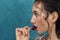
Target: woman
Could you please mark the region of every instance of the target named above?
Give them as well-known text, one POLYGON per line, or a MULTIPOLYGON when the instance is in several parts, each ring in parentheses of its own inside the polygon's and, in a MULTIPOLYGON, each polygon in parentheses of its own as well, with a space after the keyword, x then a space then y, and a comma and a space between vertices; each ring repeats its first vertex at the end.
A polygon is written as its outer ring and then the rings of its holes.
MULTIPOLYGON (((36 29, 39 35, 39 38, 37 37, 36 40, 60 40, 60 27, 59 27, 59 24, 60 24, 60 18, 59 17, 60 17, 60 1, 59 0, 35 0, 32 11, 33 11, 33 15, 31 20, 31 23, 33 23, 34 26, 33 29, 36 29), (41 33, 48 32, 48 35, 44 35, 41 33), (37 38, 38 38, 38 39, 37 38)), ((19 29, 18 27, 16 31, 18 30, 21 30, 21 31, 18 31, 18 33, 16 32, 16 38, 17 40, 29 40, 30 37, 29 31, 26 30, 26 28, 29 30, 31 29, 29 27, 24 27, 25 28, 19 29), (20 34, 22 34, 21 36, 20 34), (18 33, 20 33, 18 34, 18 33), (17 36, 17 35, 19 35, 17 36)))

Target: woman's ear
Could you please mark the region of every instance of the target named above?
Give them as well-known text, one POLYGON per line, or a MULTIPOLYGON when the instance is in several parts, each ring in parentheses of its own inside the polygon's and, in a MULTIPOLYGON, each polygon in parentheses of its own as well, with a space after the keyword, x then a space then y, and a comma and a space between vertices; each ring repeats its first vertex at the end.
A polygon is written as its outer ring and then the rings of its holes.
POLYGON ((52 22, 56 22, 58 18, 58 13, 57 12, 53 12, 52 15, 52 19, 51 20, 52 22))

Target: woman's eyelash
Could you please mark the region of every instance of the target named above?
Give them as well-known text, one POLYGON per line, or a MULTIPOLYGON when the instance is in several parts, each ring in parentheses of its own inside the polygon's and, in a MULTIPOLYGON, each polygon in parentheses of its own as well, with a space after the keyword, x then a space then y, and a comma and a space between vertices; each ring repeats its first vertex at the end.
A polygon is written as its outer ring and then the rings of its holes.
POLYGON ((35 16, 38 16, 38 12, 36 11, 33 12, 35 16))
POLYGON ((36 11, 34 14, 37 15, 36 11))
POLYGON ((34 15, 37 16, 38 16, 38 13, 35 12, 34 15))

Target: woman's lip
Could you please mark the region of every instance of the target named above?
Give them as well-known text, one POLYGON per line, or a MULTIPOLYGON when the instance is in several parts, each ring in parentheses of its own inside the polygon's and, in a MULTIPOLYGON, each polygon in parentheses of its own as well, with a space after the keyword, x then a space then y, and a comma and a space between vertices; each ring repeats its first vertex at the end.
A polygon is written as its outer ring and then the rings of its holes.
POLYGON ((37 28, 38 27, 34 26, 33 25, 32 30, 36 30, 37 28))

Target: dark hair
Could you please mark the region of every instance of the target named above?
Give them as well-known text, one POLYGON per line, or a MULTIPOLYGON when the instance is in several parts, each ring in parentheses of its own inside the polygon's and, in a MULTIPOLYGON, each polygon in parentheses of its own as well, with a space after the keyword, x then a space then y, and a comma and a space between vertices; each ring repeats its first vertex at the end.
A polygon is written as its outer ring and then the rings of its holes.
POLYGON ((35 0, 35 2, 39 2, 37 3, 42 2, 44 4, 44 8, 46 11, 51 13, 55 11, 58 13, 58 18, 56 22, 56 33, 58 38, 60 38, 60 0, 35 0))

